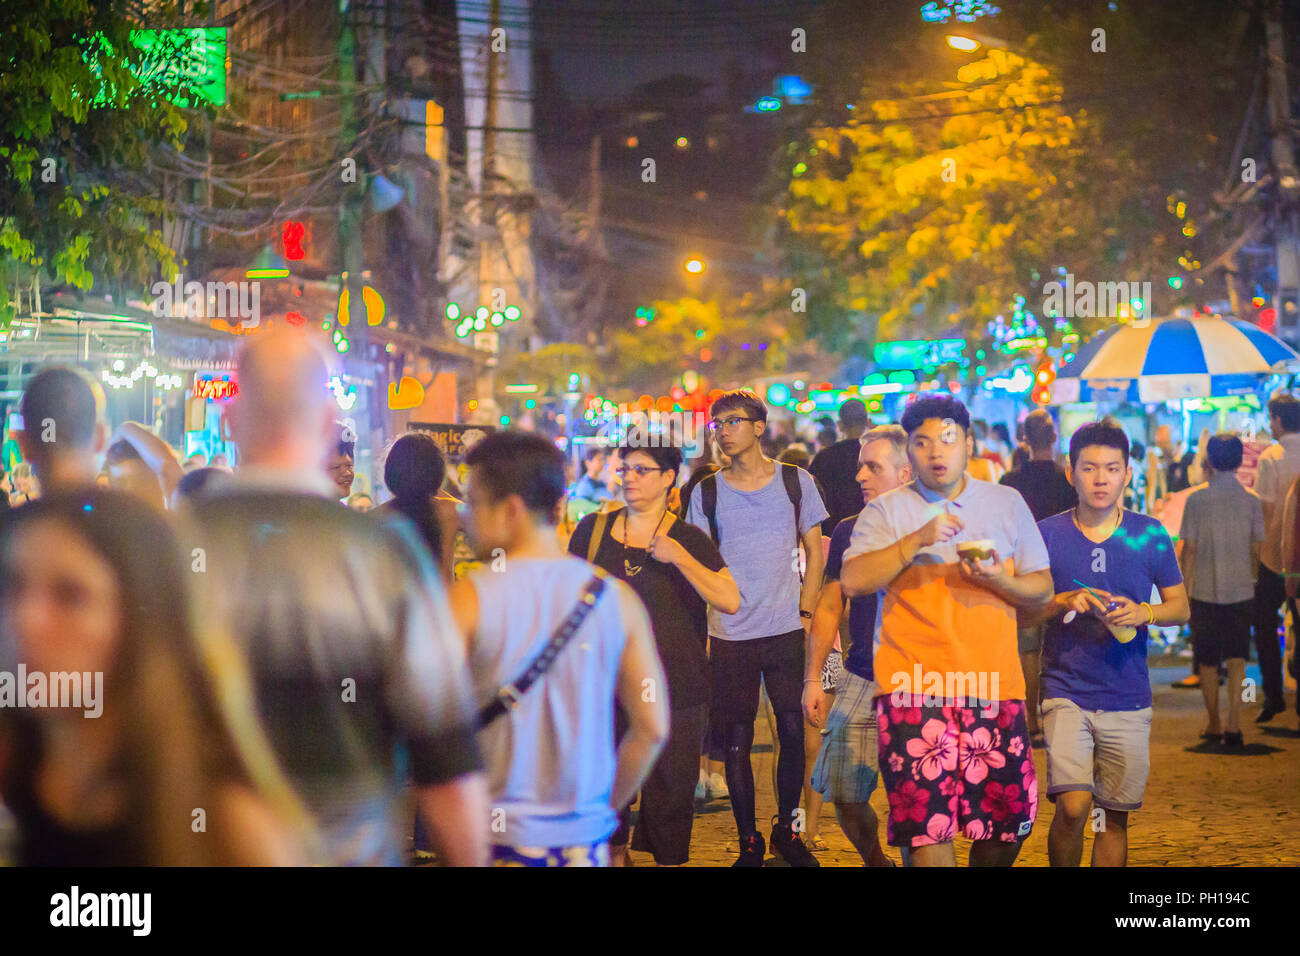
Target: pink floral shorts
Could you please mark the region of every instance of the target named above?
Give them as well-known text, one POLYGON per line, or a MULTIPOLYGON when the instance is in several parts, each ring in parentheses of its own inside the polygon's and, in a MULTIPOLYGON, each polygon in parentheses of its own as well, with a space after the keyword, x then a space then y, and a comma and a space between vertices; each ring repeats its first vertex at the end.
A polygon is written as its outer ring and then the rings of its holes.
POLYGON ((1018 841, 1029 835, 1037 815, 1037 784, 1023 701, 1001 701, 987 707, 923 706, 921 694, 903 698, 904 706, 897 706, 890 696, 877 697, 879 770, 889 799, 888 843, 893 846, 924 846, 952 841, 958 833, 971 840, 1018 841))

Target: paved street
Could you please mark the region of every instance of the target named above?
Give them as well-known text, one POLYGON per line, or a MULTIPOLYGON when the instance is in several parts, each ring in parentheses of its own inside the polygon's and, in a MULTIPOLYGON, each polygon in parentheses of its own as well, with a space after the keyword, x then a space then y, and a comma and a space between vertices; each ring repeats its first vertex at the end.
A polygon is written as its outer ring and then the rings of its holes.
MULTIPOLYGON (((1152 770, 1143 809, 1131 815, 1130 866, 1300 865, 1300 848, 1291 837, 1300 831, 1300 813, 1295 806, 1300 787, 1300 733, 1293 708, 1261 728, 1253 722, 1259 706, 1247 704, 1243 713, 1246 750, 1238 755, 1204 752, 1197 746, 1205 718, 1200 691, 1170 688, 1169 683, 1189 672, 1186 665, 1153 670, 1152 770)), ((695 817, 690 866, 730 865, 738 851, 729 802, 722 800, 706 804, 695 817)), ((771 789, 772 740, 761 718, 756 731, 755 763, 760 829, 766 839, 775 805, 771 789)), ((1040 790, 1039 817, 1019 857, 1018 865, 1047 866, 1047 834, 1054 806, 1042 796, 1045 785, 1045 751, 1034 751, 1040 790)), ((816 855, 823 866, 857 866, 861 861, 836 823, 833 806, 826 805, 820 818, 821 833, 831 848, 816 855)), ((880 786, 870 802, 883 821, 888 803, 880 786)), ((958 860, 965 863, 969 841, 959 839, 958 860)), ((654 865, 649 855, 633 853, 636 865, 654 865)), ((1294 683, 1287 678, 1289 703, 1294 701, 1294 683)), ((1085 865, 1090 855, 1090 834, 1084 848, 1085 865)), ((1251 665, 1247 675, 1258 681, 1258 669, 1251 665)), ((886 853, 898 862, 898 850, 888 847, 886 853)))

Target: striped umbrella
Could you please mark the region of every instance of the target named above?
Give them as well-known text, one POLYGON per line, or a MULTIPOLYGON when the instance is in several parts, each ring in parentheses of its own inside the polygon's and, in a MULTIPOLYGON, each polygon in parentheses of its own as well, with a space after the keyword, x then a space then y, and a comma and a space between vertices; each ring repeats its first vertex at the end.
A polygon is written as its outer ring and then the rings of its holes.
POLYGON ((1104 331, 1080 349, 1075 359, 1060 370, 1052 390, 1052 404, 1099 401, 1124 401, 1148 403, 1249 393, 1257 388, 1262 376, 1300 370, 1300 354, 1273 336, 1244 321, 1208 317, 1154 319, 1143 326, 1121 325, 1104 331))

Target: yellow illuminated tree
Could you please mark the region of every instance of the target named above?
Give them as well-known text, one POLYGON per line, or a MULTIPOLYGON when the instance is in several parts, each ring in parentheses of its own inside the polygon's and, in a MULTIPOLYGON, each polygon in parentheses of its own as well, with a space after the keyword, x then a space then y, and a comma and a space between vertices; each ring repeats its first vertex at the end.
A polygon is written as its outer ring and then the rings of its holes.
MULTIPOLYGON (((1122 151, 1103 141, 1084 110, 1068 111, 1061 86, 1043 64, 994 48, 982 59, 963 66, 946 92, 874 101, 847 125, 811 129, 807 143, 787 154, 791 175, 783 218, 787 229, 786 262, 792 285, 807 289, 809 331, 830 347, 843 347, 864 337, 902 338, 983 333, 987 323, 1020 293, 1037 313, 1044 285, 1062 265, 1080 277, 1104 281, 1143 277, 1140 257, 1124 247, 1120 185, 1135 172, 1122 151)), ((1074 322, 1085 332, 1107 320, 1074 322)))

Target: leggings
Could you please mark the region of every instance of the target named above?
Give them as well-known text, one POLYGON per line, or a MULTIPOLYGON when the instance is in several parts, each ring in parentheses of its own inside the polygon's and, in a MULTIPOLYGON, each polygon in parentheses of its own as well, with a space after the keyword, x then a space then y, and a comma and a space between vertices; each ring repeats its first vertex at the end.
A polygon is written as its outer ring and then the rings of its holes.
MULTIPOLYGON (((755 817, 755 785, 750 757, 753 743, 754 723, 750 722, 731 722, 725 726, 725 775, 738 832, 742 839, 757 832, 755 817)), ((804 719, 801 710, 775 713, 780 750, 777 766, 778 827, 792 827, 799 802, 805 766, 803 730, 804 719)))

